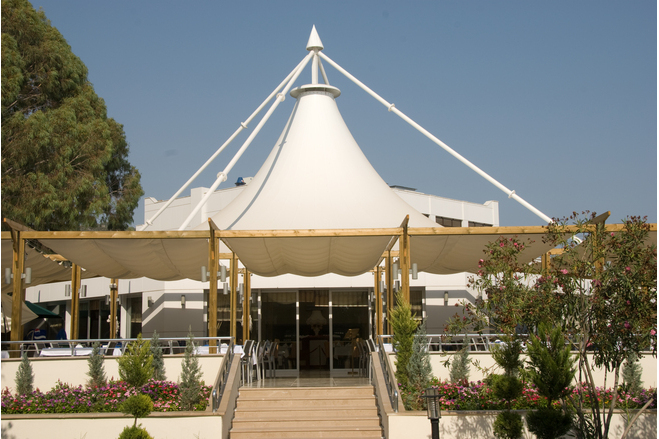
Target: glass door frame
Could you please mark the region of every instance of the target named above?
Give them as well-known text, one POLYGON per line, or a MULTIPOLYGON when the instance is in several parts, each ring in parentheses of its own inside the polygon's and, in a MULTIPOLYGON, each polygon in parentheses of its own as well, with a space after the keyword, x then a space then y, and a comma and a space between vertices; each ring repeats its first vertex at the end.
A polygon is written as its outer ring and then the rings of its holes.
POLYGON ((257 296, 258 342, 263 339, 263 324, 262 294, 290 293, 295 292, 295 322, 296 334, 295 338, 296 362, 296 367, 292 369, 275 369, 275 376, 280 377, 299 377, 300 371, 300 290, 308 290, 329 291, 329 305, 328 309, 329 317, 329 352, 328 357, 330 377, 350 377, 349 369, 334 369, 334 315, 333 294, 337 292, 367 292, 367 319, 366 326, 368 330, 366 337, 370 338, 373 336, 372 319, 373 305, 372 301, 373 295, 373 288, 364 287, 366 288, 314 288, 306 289, 302 288, 288 289, 260 289, 251 293, 257 296))

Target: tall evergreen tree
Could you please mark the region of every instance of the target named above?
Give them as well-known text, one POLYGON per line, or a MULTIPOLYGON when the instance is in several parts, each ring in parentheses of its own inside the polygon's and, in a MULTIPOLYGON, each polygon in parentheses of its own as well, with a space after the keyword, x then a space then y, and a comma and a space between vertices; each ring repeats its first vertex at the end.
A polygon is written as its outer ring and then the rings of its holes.
POLYGON ((101 354, 100 349, 100 341, 93 342, 92 352, 88 359, 88 365, 89 369, 87 374, 90 378, 87 384, 91 387, 100 387, 106 385, 106 378, 104 366, 104 355, 101 354))
POLYGON ((150 344, 151 354, 153 358, 152 367, 153 365, 153 373, 152 378, 155 380, 162 381, 166 380, 165 368, 163 354, 161 346, 160 347, 159 337, 156 331, 154 331, 151 340, 150 344))
POLYGON ((18 368, 16 375, 16 393, 19 395, 25 395, 30 394, 33 390, 34 375, 31 363, 28 359, 27 353, 23 353, 21 362, 18 368))
POLYGON ((107 117, 105 102, 96 95, 87 77, 88 70, 81 60, 72 53, 71 48, 57 29, 52 26, 42 11, 36 11, 27 0, 2 0, 2 90, 1 105, 2 127, 2 187, 1 206, 3 216, 39 230, 62 230, 95 229, 124 230, 130 225, 134 211, 143 192, 140 183, 140 173, 127 161, 128 147, 122 125, 107 117))
POLYGON ((202 374, 198 359, 195 350, 194 337, 192 333, 189 333, 183 360, 179 386, 180 392, 180 405, 182 410, 193 410, 195 405, 199 402, 201 393, 201 380, 202 374))

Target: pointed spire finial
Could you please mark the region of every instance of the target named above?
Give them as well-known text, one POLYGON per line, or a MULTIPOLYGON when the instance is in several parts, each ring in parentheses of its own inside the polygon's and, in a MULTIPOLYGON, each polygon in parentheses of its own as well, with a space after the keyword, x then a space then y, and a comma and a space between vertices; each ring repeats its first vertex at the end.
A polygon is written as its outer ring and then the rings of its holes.
POLYGON ((322 50, 323 50, 324 47, 316 30, 315 26, 314 24, 307 44, 306 50, 310 51, 315 49, 322 50))

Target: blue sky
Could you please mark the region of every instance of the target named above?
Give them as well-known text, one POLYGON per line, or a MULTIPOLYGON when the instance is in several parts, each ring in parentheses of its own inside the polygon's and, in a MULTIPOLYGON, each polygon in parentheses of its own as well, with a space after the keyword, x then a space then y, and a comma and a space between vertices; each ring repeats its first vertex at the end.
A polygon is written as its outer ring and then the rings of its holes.
MULTIPOLYGON (((630 215, 647 215, 650 222, 657 222, 657 5, 655 1, 426 1, 403 2, 381 1, 107 1, 33 0, 32 5, 42 8, 89 69, 89 79, 108 106, 108 115, 123 124, 131 150, 129 161, 140 170, 146 196, 167 200, 239 126, 307 53, 305 48, 312 26, 316 26, 328 56, 444 142, 550 217, 561 217, 580 210, 612 213, 611 223, 630 215)), ((330 82, 341 89, 338 107, 360 147, 386 182, 415 188, 421 192, 480 203, 498 199, 501 225, 543 225, 543 221, 435 145, 325 63, 330 82)), ((239 176, 253 176, 275 143, 295 102, 288 96, 221 187, 231 186, 239 176)), ((210 186, 252 130, 243 133, 192 186, 210 186)), ((297 85, 311 82, 309 68, 299 77, 297 85)), ((144 221, 142 203, 135 215, 136 225, 144 221)))

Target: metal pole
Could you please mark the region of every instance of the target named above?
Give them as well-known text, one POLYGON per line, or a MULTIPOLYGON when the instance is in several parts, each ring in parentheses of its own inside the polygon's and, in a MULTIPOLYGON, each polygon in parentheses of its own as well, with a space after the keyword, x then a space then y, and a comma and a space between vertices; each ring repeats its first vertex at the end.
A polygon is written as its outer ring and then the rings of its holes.
POLYGON ((305 58, 283 91, 277 95, 277 98, 268 111, 264 116, 255 129, 244 143, 236 154, 223 171, 218 174, 215 182, 180 227, 179 230, 184 230, 206 202, 221 183, 227 179, 227 175, 236 163, 267 121, 279 104, 284 101, 286 94, 290 88, 313 55, 311 51, 305 58))
POLYGON ((238 135, 243 129, 247 129, 248 125, 251 121, 290 79, 305 61, 305 57, 273 91, 262 103, 240 126, 233 134, 199 169, 151 218, 146 221, 144 227, 140 230, 146 230, 161 213, 196 179, 210 164, 238 135))
POLYGON ((439 419, 431 419, 431 427, 432 439, 439 439, 439 419))
POLYGON ((393 112, 428 138, 448 152, 464 164, 508 195, 508 197, 514 199, 535 214, 548 223, 553 223, 552 219, 524 200, 516 194, 514 190, 509 189, 469 161, 433 135, 396 108, 394 104, 388 102, 370 89, 328 57, 321 51, 319 55, 349 79, 385 106, 391 112, 393 112))

